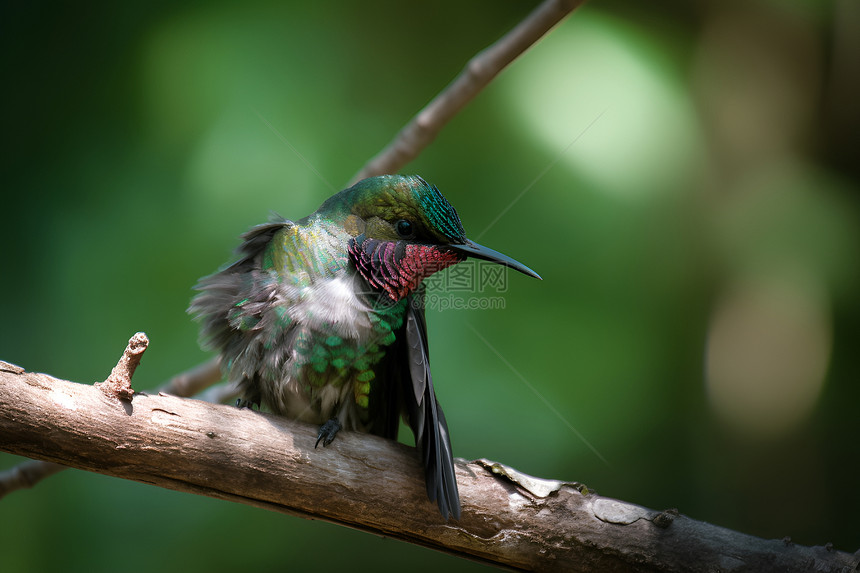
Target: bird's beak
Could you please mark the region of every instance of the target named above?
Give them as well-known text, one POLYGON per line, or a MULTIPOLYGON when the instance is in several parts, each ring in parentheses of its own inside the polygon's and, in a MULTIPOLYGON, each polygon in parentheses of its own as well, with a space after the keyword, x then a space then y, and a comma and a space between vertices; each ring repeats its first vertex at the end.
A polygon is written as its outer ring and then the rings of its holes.
POLYGON ((482 259, 500 264, 518 271, 529 276, 542 280, 542 278, 534 271, 514 259, 496 251, 468 240, 460 244, 454 244, 448 245, 448 248, 468 256, 482 259))

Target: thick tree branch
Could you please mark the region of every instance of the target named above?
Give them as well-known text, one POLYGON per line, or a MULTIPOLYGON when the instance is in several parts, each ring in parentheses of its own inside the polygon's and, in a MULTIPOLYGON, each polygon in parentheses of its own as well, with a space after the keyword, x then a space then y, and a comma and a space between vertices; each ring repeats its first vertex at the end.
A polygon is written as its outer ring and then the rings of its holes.
POLYGON ((575 9, 583 4, 585 0, 545 0, 530 14, 502 38, 473 57, 466 65, 460 74, 404 127, 387 146, 368 162, 354 177, 350 184, 371 176, 394 173, 414 158, 435 139, 440 130, 507 66, 523 53, 575 9))
POLYGON ((553 571, 685 571, 722 570, 839 571, 857 568, 857 557, 825 547, 800 547, 784 541, 767 541, 689 519, 672 511, 660 512, 595 495, 575 484, 529 478, 501 465, 483 460, 456 463, 464 516, 458 521, 444 522, 426 497, 420 464, 413 448, 365 434, 342 432, 329 448, 313 449, 317 428, 268 414, 171 396, 137 393, 123 404, 91 386, 77 384, 0 363, 0 450, 181 491, 235 501, 290 514, 324 520, 426 546, 481 561, 517 569, 553 571))
MULTIPOLYGON (((225 383, 209 388, 221 379, 220 360, 216 357, 193 368, 176 375, 160 387, 158 391, 181 397, 190 397, 200 394, 199 398, 214 403, 222 403, 236 397, 239 392, 235 384, 225 383)), ((131 378, 148 344, 145 333, 137 333, 130 341, 119 362, 105 382, 96 384, 106 395, 128 400, 132 398, 131 378)), ((19 489, 30 488, 42 480, 70 468, 56 463, 39 460, 30 460, 8 470, 0 473, 0 498, 19 489)), ((0 370, 11 372, 23 372, 23 369, 12 364, 0 361, 0 370)))

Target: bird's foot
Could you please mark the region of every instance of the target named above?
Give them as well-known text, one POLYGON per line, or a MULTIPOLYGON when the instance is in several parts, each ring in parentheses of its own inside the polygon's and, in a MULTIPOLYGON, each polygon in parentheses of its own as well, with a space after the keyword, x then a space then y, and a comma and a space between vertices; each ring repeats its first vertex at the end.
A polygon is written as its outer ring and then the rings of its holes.
POLYGON ((243 398, 239 398, 236 402, 236 408, 246 408, 254 410, 255 405, 259 410, 259 403, 249 400, 243 398))
POLYGON ((333 440, 338 432, 342 429, 342 426, 337 418, 333 417, 326 422, 320 427, 317 440, 315 444, 315 449, 319 444, 321 440, 324 447, 329 445, 333 440))

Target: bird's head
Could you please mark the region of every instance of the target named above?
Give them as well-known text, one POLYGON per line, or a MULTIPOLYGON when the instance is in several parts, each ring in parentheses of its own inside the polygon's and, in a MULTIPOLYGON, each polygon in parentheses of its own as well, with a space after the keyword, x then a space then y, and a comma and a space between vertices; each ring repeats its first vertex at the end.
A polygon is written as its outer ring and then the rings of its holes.
POLYGON ((541 278, 538 274, 512 258, 472 242, 467 238, 458 214, 437 188, 417 176, 386 175, 363 180, 341 193, 340 202, 344 209, 343 227, 351 237, 348 244, 350 258, 355 267, 371 286, 384 291, 395 301, 401 299, 417 288, 423 279, 438 271, 471 257, 479 258, 507 266, 530 276, 541 278))

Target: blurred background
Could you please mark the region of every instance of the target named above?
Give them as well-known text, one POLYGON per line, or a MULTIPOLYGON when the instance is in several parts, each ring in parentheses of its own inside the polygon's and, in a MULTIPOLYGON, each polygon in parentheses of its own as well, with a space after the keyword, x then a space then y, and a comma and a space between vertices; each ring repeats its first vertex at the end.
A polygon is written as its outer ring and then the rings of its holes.
MULTIPOLYGON (((509 274, 502 307, 428 311, 434 377, 458 457, 494 459, 536 476, 582 482, 602 494, 657 509, 675 507, 688 516, 759 536, 855 551, 860 547, 858 468, 860 457, 860 264, 860 4, 853 0, 658 1, 596 0, 588 3, 498 77, 404 172, 422 174, 455 204, 470 236, 535 268, 543 282, 509 274)), ((144 391, 209 358, 197 345, 197 326, 185 313, 196 280, 228 260, 240 234, 275 211, 290 219, 305 216, 348 179, 479 52, 523 18, 536 3, 496 0, 470 3, 168 2, 4 3, 0 20, 4 76, 0 312, 0 359, 83 384, 105 379, 133 332, 146 331, 151 341, 134 386, 144 391)), ((78 471, 67 471, 0 501, 2 571, 160 571, 309 570, 372 564, 376 570, 477 570, 485 567, 421 548, 321 523, 78 471), (95 543, 95 536, 117 532, 123 543, 95 543)), ((0 470, 22 461, 0 453, 0 470)))

